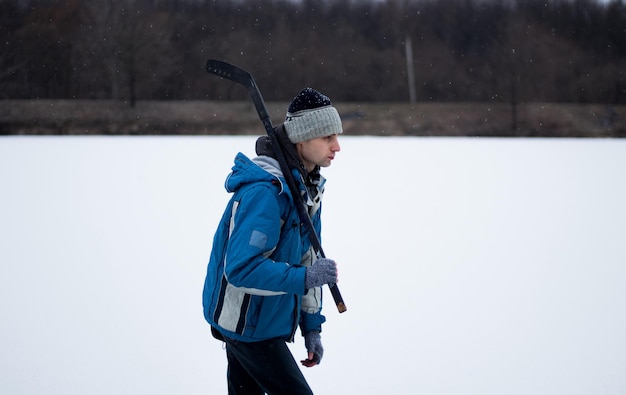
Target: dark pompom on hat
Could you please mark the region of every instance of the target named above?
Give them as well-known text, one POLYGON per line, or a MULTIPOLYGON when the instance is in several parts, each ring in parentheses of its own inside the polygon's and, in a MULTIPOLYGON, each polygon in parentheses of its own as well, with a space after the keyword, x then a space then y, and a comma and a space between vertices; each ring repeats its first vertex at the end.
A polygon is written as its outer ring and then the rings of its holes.
POLYGON ((295 113, 304 110, 310 110, 325 106, 329 106, 332 105, 331 101, 329 97, 319 92, 312 88, 308 87, 300 92, 293 100, 290 105, 288 109, 288 113, 295 113))
POLYGON ((337 111, 332 105, 331 100, 325 95, 309 87, 302 90, 292 101, 288 109, 284 125, 288 136, 293 143, 300 142, 316 138, 342 133, 342 127, 341 120, 337 111))

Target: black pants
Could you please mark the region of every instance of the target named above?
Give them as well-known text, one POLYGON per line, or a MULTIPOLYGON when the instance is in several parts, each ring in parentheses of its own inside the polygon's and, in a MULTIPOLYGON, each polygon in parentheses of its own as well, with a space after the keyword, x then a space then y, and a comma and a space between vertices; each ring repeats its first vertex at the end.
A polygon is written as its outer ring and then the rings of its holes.
POLYGON ((313 394, 284 340, 274 339, 259 342, 247 343, 225 338, 228 363, 228 370, 227 374, 229 395, 261 395, 266 393, 270 395, 309 395, 313 394))

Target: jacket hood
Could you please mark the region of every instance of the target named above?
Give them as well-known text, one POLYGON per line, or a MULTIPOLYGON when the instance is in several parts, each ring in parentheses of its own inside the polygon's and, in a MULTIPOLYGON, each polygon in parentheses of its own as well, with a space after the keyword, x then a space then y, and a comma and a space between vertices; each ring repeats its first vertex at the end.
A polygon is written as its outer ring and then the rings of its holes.
POLYGON ((235 158, 233 167, 225 182, 225 187, 228 192, 234 192, 242 186, 249 183, 258 182, 268 182, 274 184, 280 185, 281 193, 287 190, 284 184, 283 175, 277 160, 268 156, 259 156, 251 160, 245 155, 239 152, 235 158))

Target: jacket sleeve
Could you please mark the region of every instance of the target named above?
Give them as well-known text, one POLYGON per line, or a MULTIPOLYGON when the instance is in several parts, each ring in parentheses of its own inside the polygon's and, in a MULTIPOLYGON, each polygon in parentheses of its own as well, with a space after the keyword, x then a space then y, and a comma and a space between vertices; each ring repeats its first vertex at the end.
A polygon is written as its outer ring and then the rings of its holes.
POLYGON ((288 293, 300 295, 304 294, 304 287, 305 267, 291 265, 287 262, 277 262, 268 258, 276 247, 279 241, 281 230, 281 212, 276 194, 271 185, 258 184, 243 191, 235 203, 231 214, 230 235, 226 248, 224 270, 229 283, 236 287, 243 288, 250 294, 265 296, 288 293))
POLYGON ((321 314, 321 312, 310 314, 303 311, 301 313, 301 320, 300 325, 302 336, 309 332, 313 330, 320 332, 322 331, 322 325, 326 320, 325 316, 321 314))

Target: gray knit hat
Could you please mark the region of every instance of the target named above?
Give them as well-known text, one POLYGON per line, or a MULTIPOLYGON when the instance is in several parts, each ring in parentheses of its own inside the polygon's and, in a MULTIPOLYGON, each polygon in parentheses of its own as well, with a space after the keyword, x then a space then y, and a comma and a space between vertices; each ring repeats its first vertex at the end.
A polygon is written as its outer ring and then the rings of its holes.
POLYGON ((289 107, 285 119, 284 126, 288 136, 292 143, 296 143, 316 138, 343 133, 340 116, 327 96, 311 88, 305 88, 294 98, 289 107))

